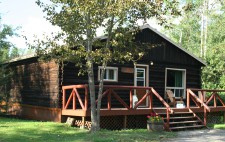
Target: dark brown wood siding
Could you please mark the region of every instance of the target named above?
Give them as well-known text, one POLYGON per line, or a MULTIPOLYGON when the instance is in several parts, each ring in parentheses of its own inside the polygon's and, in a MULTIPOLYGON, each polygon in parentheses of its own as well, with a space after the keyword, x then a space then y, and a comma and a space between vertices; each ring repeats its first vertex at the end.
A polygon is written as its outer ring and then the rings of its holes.
POLYGON ((31 58, 23 60, 22 60, 10 63, 9 65, 10 71, 12 74, 11 80, 9 86, 8 86, 10 90, 10 100, 9 102, 13 104, 17 103, 18 104, 23 104, 36 106, 40 106, 54 108, 59 108, 59 99, 58 101, 59 95, 59 84, 58 71, 59 73, 58 65, 53 61, 47 63, 39 62, 38 63, 37 58, 31 58))
MULTIPOLYGON (((174 45, 170 42, 166 40, 162 37, 149 29, 145 29, 136 35, 136 40, 140 42, 150 43, 147 51, 144 56, 141 60, 136 63, 141 64, 149 65, 149 86, 153 87, 162 97, 164 97, 165 85, 165 72, 166 68, 182 69, 186 69, 186 88, 201 88, 201 68, 203 64, 195 58, 174 45), (150 62, 153 62, 153 65, 150 65, 150 62), (150 46, 154 44, 154 47, 150 46)), ((67 66, 64 67, 63 76, 63 85, 81 84, 88 84, 87 75, 81 76, 77 76, 79 70, 71 63, 67 63, 67 66)), ((134 68, 133 63, 119 64, 114 63, 114 64, 108 66, 118 67, 118 82, 105 82, 105 84, 114 85, 129 85, 134 86, 134 73, 125 73, 121 72, 121 68, 124 67, 134 68)), ((95 78, 95 83, 98 84, 97 76, 98 70, 98 66, 96 65, 94 66, 95 78)), ((129 95, 124 92, 121 97, 129 104, 129 95)), ((156 98, 152 98, 154 99, 154 105, 161 106, 161 104, 156 98)), ((111 103, 115 105, 118 103, 116 101, 111 103)), ((104 101, 103 104, 104 106, 104 101)))
POLYGON ((151 30, 147 28, 147 29, 142 30, 142 32, 138 33, 136 37, 136 40, 143 43, 150 43, 149 47, 148 45, 149 50, 148 54, 144 57, 144 60, 153 61, 157 61, 158 63, 182 65, 192 66, 196 66, 198 67, 203 66, 203 64, 190 55, 185 52, 174 45, 170 42, 166 40, 162 37, 151 30), (150 45, 154 45, 153 47, 150 45))
MULTIPOLYGON (((88 78, 87 74, 78 76, 79 70, 73 63, 65 63, 65 67, 64 65, 63 71, 61 71, 60 76, 62 85, 69 85, 84 84, 88 84, 88 78)), ((122 73, 121 70, 122 67, 128 67, 133 68, 135 67, 131 64, 126 64, 124 65, 118 64, 114 65, 110 65, 108 66, 114 67, 118 67, 118 82, 105 82, 104 85, 120 85, 133 86, 134 84, 134 79, 133 81, 134 74, 132 73, 122 73)), ((95 65, 94 68, 94 72, 95 84, 98 85, 98 65, 95 65)), ((123 92, 122 93, 121 91, 120 96, 122 99, 126 100, 127 104, 129 102, 128 97, 129 99, 129 93, 123 92)), ((120 106, 120 103, 117 101, 115 101, 115 98, 112 98, 112 102, 113 100, 112 106, 120 106)), ((103 101, 102 105, 103 107, 106 106, 106 99, 105 102, 103 97, 103 101)), ((84 96, 85 95, 81 95, 82 100, 84 96)), ((69 96, 69 92, 68 91, 67 97, 69 96)), ((96 95, 97 93, 98 89, 97 91, 96 89, 96 95)), ((59 101, 60 103, 63 101, 59 101)), ((59 99, 62 100, 62 98, 59 99)), ((89 103, 90 105, 90 102, 89 103)), ((79 106, 78 107, 79 109, 79 106)))
MULTIPOLYGON (((150 43, 147 48, 149 49, 143 58, 139 63, 149 64, 149 86, 150 86, 154 87, 157 92, 163 97, 164 97, 165 89, 165 74, 166 68, 183 69, 187 70, 186 71, 186 87, 189 88, 201 88, 201 67, 204 66, 202 63, 188 53, 179 48, 167 40, 166 40, 161 36, 157 34, 153 31, 147 28, 138 33, 136 37, 136 40, 143 43, 150 43), (154 62, 152 66, 151 67, 150 62, 154 62)), ((160 106, 160 102, 155 98, 153 98, 156 104, 160 106)))
MULTIPOLYGON (((166 68, 183 69, 187 70, 186 71, 186 87, 189 88, 201 88, 201 78, 200 73, 201 75, 201 69, 199 68, 193 68, 186 66, 182 65, 164 64, 157 64, 157 62, 155 62, 153 66, 150 66, 149 81, 149 86, 155 87, 153 88, 163 97, 164 97, 165 91, 165 78, 166 68)), ((156 99, 153 100, 160 106, 161 103, 156 99)))
MULTIPOLYGON (((201 88, 201 77, 200 75, 201 71, 200 67, 194 67, 182 65, 169 64, 165 64, 154 62, 153 66, 149 65, 149 86, 154 88, 162 97, 164 97, 165 85, 165 72, 166 68, 185 69, 186 71, 186 87, 189 88, 201 88)), ((77 76, 77 70, 78 70, 74 65, 70 64, 64 67, 63 85, 84 84, 88 84, 87 79, 87 75, 83 76, 77 76)), ((110 85, 128 85, 133 86, 134 84, 134 74, 132 73, 125 73, 121 72, 121 68, 124 67, 134 68, 134 65, 130 64, 120 65, 122 64, 118 65, 117 65, 119 73, 118 74, 118 82, 105 82, 105 84, 110 85)), ((129 92, 126 92, 122 93, 121 91, 120 97, 125 100, 128 104, 129 102, 129 92)), ((97 76, 98 68, 96 65, 94 69, 95 73, 95 84, 98 84, 97 76)), ((154 99, 154 103, 157 107, 162 105, 156 98, 152 98, 154 99)), ((115 101, 111 104, 115 105, 119 105, 119 103, 115 101)), ((148 64, 145 62, 137 62, 140 64, 148 64)), ((103 101, 103 105, 106 105, 106 101, 105 104, 103 101)))

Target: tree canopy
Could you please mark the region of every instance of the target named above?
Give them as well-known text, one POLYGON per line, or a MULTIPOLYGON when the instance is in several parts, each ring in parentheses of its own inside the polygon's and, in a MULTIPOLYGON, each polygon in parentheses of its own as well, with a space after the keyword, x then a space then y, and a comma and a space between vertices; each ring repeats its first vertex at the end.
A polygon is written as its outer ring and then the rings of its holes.
POLYGON ((95 52, 91 52, 91 56, 94 57, 95 62, 99 63, 99 61, 116 59, 118 61, 119 59, 132 60, 131 53, 137 53, 133 52, 134 48, 129 52, 121 49, 125 48, 126 50, 131 49, 132 46, 126 48, 124 38, 128 44, 132 39, 132 33, 134 34, 137 30, 139 26, 137 22, 139 20, 146 20, 151 17, 156 17, 160 24, 167 24, 167 19, 166 15, 171 15, 170 17, 178 13, 178 11, 172 9, 178 4, 174 1, 160 1, 154 2, 125 0, 121 1, 113 0, 98 0, 94 1, 78 0, 67 0, 69 1, 61 0, 57 1, 51 1, 54 2, 50 5, 46 5, 40 1, 37 1, 37 4, 43 8, 43 11, 47 13, 46 19, 50 21, 54 25, 60 27, 62 31, 56 35, 50 38, 53 39, 48 38, 45 42, 37 40, 37 44, 33 47, 36 48, 41 55, 48 55, 44 58, 54 58, 62 60, 66 60, 70 59, 79 61, 81 56, 86 56, 86 50, 88 39, 92 40, 89 44, 102 47, 105 46, 114 46, 114 48, 119 47, 119 52, 113 51, 115 53, 111 53, 107 48, 98 48, 95 52), (107 42, 101 42, 103 43, 96 42, 96 34, 99 28, 104 29, 103 34, 109 37, 106 38, 107 42), (101 54, 107 52, 111 54, 101 54), (71 48, 76 46, 78 49, 71 48), (59 59, 57 55, 61 57, 59 59), (76 59, 73 57, 78 57, 76 59))
POLYGON ((108 63, 115 62, 135 61, 142 57, 143 53, 141 48, 137 48, 137 43, 133 42, 134 35, 139 29, 138 21, 146 22, 149 18, 154 17, 158 20, 159 24, 167 25, 167 19, 172 17, 172 16, 180 14, 176 8, 178 3, 174 0, 159 0, 155 1, 141 0, 69 0, 51 0, 52 4, 45 4, 38 0, 37 3, 47 14, 46 19, 55 25, 61 28, 61 32, 56 34, 51 37, 46 37, 45 41, 37 39, 34 45, 30 45, 37 49, 37 53, 47 60, 49 60, 53 58, 62 61, 68 60, 72 61, 84 71, 88 74, 89 89, 91 102, 91 108, 92 130, 93 131, 99 130, 101 100, 103 85, 104 70, 108 63), (97 109, 96 109, 94 76, 93 65, 95 63, 104 66, 100 76, 97 109), (100 28, 104 29, 104 38, 96 38, 96 34, 100 28))
POLYGON ((223 24, 224 26, 225 21, 224 16, 225 18, 225 8, 224 3, 219 3, 219 7, 218 7, 217 11, 215 11, 211 12, 210 17, 210 21, 208 27, 208 35, 207 45, 208 47, 206 59, 207 65, 203 70, 202 77, 203 82, 203 86, 206 88, 212 88, 225 89, 225 54, 224 56, 225 50, 225 30, 223 24))
MULTIPOLYGON (((0 62, 1 64, 4 60, 5 61, 13 56, 16 56, 14 55, 18 53, 13 52, 13 54, 11 54, 12 52, 10 54, 10 50, 13 50, 15 47, 12 43, 8 41, 8 38, 14 36, 15 34, 14 30, 11 26, 3 24, 0 24, 0 62)), ((0 20, 1 22, 1 18, 0 16, 0 20)))
POLYGON ((180 23, 173 27, 174 30, 169 31, 170 35, 175 41, 180 43, 183 47, 195 54, 196 56, 201 57, 206 61, 207 65, 202 70, 202 87, 210 89, 225 89, 225 61, 224 55, 225 37, 225 31, 223 27, 224 22, 225 10, 224 2, 219 0, 208 0, 210 1, 204 0, 205 1, 199 0, 193 1, 187 0, 182 1, 186 4, 184 8, 188 7, 190 9, 186 11, 185 10, 180 22, 180 23), (202 56, 202 43, 205 39, 204 47, 205 45, 206 47, 204 51, 205 56, 202 56), (203 29, 202 27, 203 24, 206 27, 203 29), (202 12, 204 8, 205 12, 202 12), (203 2, 208 2, 207 4, 203 2), (204 40, 202 40, 203 36, 204 40), (201 31, 204 30, 205 32, 201 31), (204 20, 201 19, 204 18, 204 20))
MULTIPOLYGON (((3 64, 6 62, 10 59, 18 55, 18 52, 16 47, 9 41, 8 42, 8 38, 13 36, 15 35, 15 31, 12 27, 8 25, 2 24, 0 24, 0 103, 2 101, 7 102, 7 97, 9 93, 7 90, 7 85, 10 80, 11 74, 12 73, 7 70, 7 64, 3 64)), ((3 109, 7 110, 3 105, 2 109, 3 109)), ((0 23, 1 23, 1 16, 0 18, 0 23)))

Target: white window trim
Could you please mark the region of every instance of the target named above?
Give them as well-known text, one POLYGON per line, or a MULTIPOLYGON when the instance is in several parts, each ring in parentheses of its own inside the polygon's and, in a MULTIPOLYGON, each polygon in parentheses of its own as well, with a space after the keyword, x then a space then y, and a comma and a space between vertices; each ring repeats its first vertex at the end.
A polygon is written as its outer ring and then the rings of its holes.
MULTIPOLYGON (((135 80, 136 78, 136 85, 137 87, 137 82, 139 78, 138 76, 137 78, 137 71, 138 69, 142 71, 143 71, 143 82, 145 87, 146 85, 146 69, 140 68, 136 68, 135 70, 136 76, 135 80)), ((141 76, 141 78, 142 78, 142 77, 141 76)))
MULTIPOLYGON (((183 97, 185 100, 186 96, 186 69, 171 68, 166 68, 165 71, 165 90, 164 90, 166 93, 167 88, 172 89, 184 89, 184 96, 183 97), (184 72, 183 78, 184 80, 183 79, 184 86, 182 87, 168 87, 167 84, 167 70, 182 71, 184 72)), ((163 97, 166 98, 166 96, 163 97)), ((175 97, 178 98, 180 97, 175 97)))
MULTIPOLYGON (((114 70, 114 74, 115 78, 113 79, 103 79, 104 82, 118 82, 118 67, 107 67, 109 66, 105 67, 105 70, 110 69, 110 70, 114 70)), ((100 81, 100 72, 101 74, 100 70, 103 69, 103 66, 98 66, 98 81, 100 81)))
POLYGON ((137 86, 137 82, 136 78, 137 74, 136 76, 137 71, 136 73, 137 68, 141 67, 145 67, 146 68, 145 72, 146 76, 145 75, 146 80, 145 83, 145 87, 149 87, 149 66, 144 64, 135 64, 134 67, 135 72, 134 73, 134 86, 137 86))

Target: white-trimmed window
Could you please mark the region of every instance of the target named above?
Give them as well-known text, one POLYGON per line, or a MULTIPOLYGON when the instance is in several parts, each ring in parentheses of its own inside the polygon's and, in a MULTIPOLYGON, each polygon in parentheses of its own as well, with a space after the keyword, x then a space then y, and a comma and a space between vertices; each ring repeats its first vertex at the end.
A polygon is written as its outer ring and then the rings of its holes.
MULTIPOLYGON (((106 67, 105 69, 104 80, 103 78, 104 81, 117 82, 118 80, 118 68, 116 67, 106 67)), ((104 67, 100 66, 98 68, 98 80, 100 80, 101 71, 104 69, 102 68, 104 67)))
POLYGON ((145 68, 136 68, 136 86, 145 86, 145 68))
POLYGON ((171 90, 173 92, 175 97, 178 98, 182 97, 185 98, 186 94, 186 70, 184 69, 180 69, 166 68, 165 86, 165 90, 171 90))

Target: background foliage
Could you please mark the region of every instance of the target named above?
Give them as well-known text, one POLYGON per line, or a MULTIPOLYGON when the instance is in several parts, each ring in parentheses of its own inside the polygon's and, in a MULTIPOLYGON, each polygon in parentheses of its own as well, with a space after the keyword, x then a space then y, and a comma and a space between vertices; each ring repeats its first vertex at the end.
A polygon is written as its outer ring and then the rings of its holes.
MULTIPOLYGON (((206 44, 207 48, 205 57, 202 57, 205 61, 207 65, 202 68, 202 88, 213 89, 225 89, 225 54, 224 56, 225 50, 225 31, 224 27, 225 19, 225 10, 224 1, 216 0, 208 0, 208 7, 204 9, 207 11, 205 15, 203 15, 206 20, 203 24, 207 25, 207 30, 206 35, 206 44)), ((174 25, 172 29, 166 31, 169 36, 176 42, 182 45, 186 49, 197 56, 201 58, 201 33, 202 19, 204 0, 194 0, 196 1, 188 0, 183 0, 183 5, 184 3, 182 16, 179 23, 174 25)))
MULTIPOLYGON (((10 26, 9 25, 1 24, 0 25, 0 104, 5 104, 1 106, 3 110, 3 112, 6 112, 7 108, 7 107, 6 103, 9 95, 9 90, 8 92, 7 86, 10 80, 11 74, 12 73, 7 70, 7 64, 4 63, 8 62, 11 59, 18 56, 18 50, 12 43, 8 41, 8 37, 14 36, 16 35, 15 30, 17 29, 14 29, 10 26)), ((1 23, 1 16, 0 18, 0 23, 1 23)))

